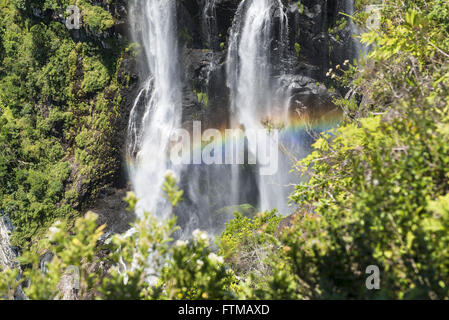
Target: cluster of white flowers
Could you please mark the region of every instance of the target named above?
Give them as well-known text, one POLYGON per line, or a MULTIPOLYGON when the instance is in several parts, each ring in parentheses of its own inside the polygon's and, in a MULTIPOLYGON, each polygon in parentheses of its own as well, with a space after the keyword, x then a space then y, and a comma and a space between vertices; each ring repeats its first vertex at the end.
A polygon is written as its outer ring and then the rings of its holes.
POLYGON ((224 260, 222 256, 219 256, 214 253, 209 253, 208 258, 212 263, 217 264, 223 264, 224 262, 224 260))
POLYGON ((176 244, 177 247, 182 247, 187 246, 188 242, 183 240, 177 240, 175 244, 176 244))
MULTIPOLYGON (((331 68, 326 74, 327 77, 331 77, 331 79, 335 79, 336 78, 336 74, 332 71, 335 71, 331 68)), ((337 69, 341 68, 340 67, 339 65, 337 69)))
MULTIPOLYGON (((331 79, 335 79, 337 76, 334 72, 333 68, 330 68, 328 72, 326 73, 326 77, 330 77, 331 79)), ((345 60, 343 64, 344 66, 348 66, 349 64, 349 60, 345 60)), ((336 70, 342 70, 341 66, 339 65, 337 65, 336 68, 336 70)))
POLYGON ((205 263, 201 260, 199 258, 196 262, 199 267, 202 267, 204 264, 205 263))
POLYGON ((176 179, 177 179, 177 177, 176 173, 172 170, 168 169, 167 171, 166 169, 165 176, 166 177, 172 177, 176 179))
POLYGON ((209 237, 207 233, 207 232, 197 229, 195 230, 194 230, 192 234, 195 241, 196 240, 198 242, 205 242, 207 246, 208 244, 209 246, 209 237))
POLYGON ((48 237, 50 241, 53 241, 57 233, 60 232, 60 228, 59 226, 61 225, 61 221, 57 221, 49 228, 48 233, 48 237))

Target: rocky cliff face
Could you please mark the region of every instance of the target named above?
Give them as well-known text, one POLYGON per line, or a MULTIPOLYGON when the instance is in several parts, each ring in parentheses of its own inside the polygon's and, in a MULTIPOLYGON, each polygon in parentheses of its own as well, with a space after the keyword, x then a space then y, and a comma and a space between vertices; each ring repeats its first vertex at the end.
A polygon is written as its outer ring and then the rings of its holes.
POLYGON ((0 217, 0 270, 6 268, 12 267, 16 265, 16 261, 15 260, 16 256, 16 252, 11 246, 9 240, 10 234, 13 228, 11 222, 5 217, 0 217))
MULTIPOLYGON (((180 39, 182 46, 182 65, 184 69, 184 99, 183 104, 184 114, 183 121, 200 120, 207 127, 226 125, 228 117, 229 94, 226 84, 225 68, 227 43, 229 36, 230 28, 240 1, 232 0, 216 0, 212 18, 217 26, 204 31, 205 19, 204 9, 208 0, 185 0, 178 2, 178 15, 180 39), (207 94, 208 100, 207 106, 197 99, 200 92, 207 94), (211 39, 216 39, 212 42, 219 45, 211 45, 211 39), (206 32, 217 32, 211 35, 206 32)), ((354 57, 353 44, 349 27, 344 26, 339 28, 338 23, 348 20, 339 12, 345 12, 347 0, 315 0, 297 1, 290 1, 284 0, 285 5, 288 9, 289 30, 287 46, 288 50, 287 61, 278 61, 278 67, 287 68, 283 81, 284 85, 294 87, 298 94, 292 101, 298 100, 310 104, 311 96, 321 96, 326 95, 326 90, 319 90, 310 84, 323 83, 326 88, 330 83, 326 76, 327 71, 332 67, 354 57), (330 33, 333 28, 335 32, 330 33), (300 82, 298 76, 302 77, 300 82)), ((279 46, 279 39, 273 38, 273 46, 279 46)))
MULTIPOLYGON (((228 117, 229 94, 226 84, 225 68, 227 47, 230 29, 240 0, 179 0, 177 4, 177 13, 179 41, 181 49, 181 65, 183 69, 183 122, 188 123, 194 120, 201 120, 205 127, 220 126, 226 125, 228 117), (199 93, 205 93, 207 97, 207 104, 199 98, 199 93), (206 12, 207 8, 213 5, 213 9, 206 12)), ((340 12, 346 12, 346 4, 348 0, 308 0, 302 1, 284 0, 285 5, 288 9, 289 28, 288 39, 288 61, 282 61, 282 67, 288 67, 287 74, 304 76, 308 78, 307 84, 320 82, 328 86, 329 82, 325 75, 329 68, 355 56, 349 27, 337 28, 342 19, 347 20, 340 12), (333 29, 337 29, 332 33, 328 32, 333 29)), ((290 76, 292 82, 288 82, 289 77, 285 77, 284 82, 286 86, 291 85, 304 88, 300 95, 317 94, 290 76)), ((273 46, 278 46, 279 39, 273 38, 273 46)))
MULTIPOLYGON (((13 231, 13 227, 10 220, 4 216, 0 216, 0 271, 11 268, 17 268, 18 264, 16 260, 17 254, 16 249, 12 247, 9 240, 11 232, 13 231)), ((26 298, 21 286, 19 286, 14 293, 14 298, 22 300, 26 298)))

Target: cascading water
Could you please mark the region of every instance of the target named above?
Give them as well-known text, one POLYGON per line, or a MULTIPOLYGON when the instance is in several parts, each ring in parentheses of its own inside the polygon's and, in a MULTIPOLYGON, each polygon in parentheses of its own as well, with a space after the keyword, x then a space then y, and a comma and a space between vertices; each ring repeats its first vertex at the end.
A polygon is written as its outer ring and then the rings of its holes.
MULTIPOLYGON (((277 209, 283 214, 288 214, 293 210, 288 207, 288 197, 291 193, 293 184, 299 182, 299 176, 289 173, 295 161, 303 156, 308 142, 301 143, 304 134, 289 130, 294 124, 292 118, 292 106, 297 105, 296 97, 303 81, 299 75, 295 81, 294 70, 290 69, 297 57, 289 41, 289 26, 287 14, 291 14, 291 8, 286 8, 281 0, 242 0, 238 6, 230 32, 226 64, 226 83, 229 88, 230 121, 224 120, 225 128, 242 128, 245 132, 270 128, 280 128, 280 137, 278 170, 272 175, 264 176, 260 174, 260 158, 257 165, 208 165, 197 163, 181 168, 174 168, 168 158, 171 133, 181 126, 182 102, 182 90, 189 92, 186 83, 181 84, 180 70, 176 32, 176 0, 155 0, 135 1, 130 5, 134 40, 142 44, 144 55, 144 68, 148 69, 149 77, 136 99, 130 116, 128 154, 130 162, 129 172, 134 189, 139 199, 138 212, 151 211, 161 218, 165 218, 168 211, 160 189, 167 169, 178 169, 181 186, 185 192, 185 199, 176 210, 182 230, 182 237, 189 234, 195 228, 205 229, 214 233, 218 232, 235 209, 247 208, 246 204, 254 205, 263 210, 277 209)), ((218 0, 196 0, 201 9, 204 42, 212 51, 207 50, 207 55, 219 56, 216 15, 218 0)), ((266 147, 247 134, 247 151, 252 155, 259 156, 258 149, 266 147)), ((210 64, 206 68, 202 67, 201 72, 215 72, 215 79, 219 78, 220 59, 210 64)), ((198 90, 210 97, 218 90, 207 81, 198 90)), ((207 106, 201 111, 206 113, 207 106)))
POLYGON ((10 267, 16 264, 15 259, 16 259, 16 255, 12 248, 10 244, 9 237, 12 230, 11 222, 7 218, 0 215, 0 270, 5 268, 10 267))
POLYGON ((216 0, 201 0, 202 5, 203 9, 202 14, 202 21, 203 33, 205 34, 208 44, 209 48, 213 50, 217 50, 219 46, 218 39, 217 15, 216 14, 216 0))
MULTIPOLYGON (((5 216, 3 216, 0 210, 0 270, 4 270, 10 268, 20 268, 20 267, 17 261, 17 254, 16 250, 12 247, 9 239, 13 228, 11 221, 5 216)), ((19 285, 14 294, 15 299, 23 300, 27 298, 24 293, 22 289, 22 285, 19 285)))
MULTIPOLYGON (((352 41, 354 48, 355 59, 360 60, 361 57, 366 56, 369 50, 368 50, 367 46, 363 45, 360 41, 358 37, 360 36, 361 32, 360 28, 354 22, 352 18, 350 18, 349 21, 350 30, 352 35, 352 41)), ((346 0, 346 13, 352 17, 356 13, 355 8, 355 0, 346 0)))
MULTIPOLYGON (((280 0, 246 0, 240 4, 232 27, 227 60, 227 83, 231 93, 231 111, 233 115, 233 127, 241 126, 246 130, 260 130, 272 125, 277 125, 273 121, 280 120, 287 125, 289 99, 288 92, 279 88, 279 82, 273 78, 273 63, 282 61, 283 47, 287 41, 288 23, 283 4, 280 0), (274 54, 272 54, 274 37, 279 40, 274 54), (283 119, 276 119, 281 114, 283 119), (274 25, 279 26, 276 31, 274 25)), ((271 176, 258 176, 259 205, 262 210, 276 208, 284 214, 288 213, 287 198, 291 190, 287 187, 289 178, 288 174, 292 165, 284 156, 280 156, 278 172, 271 176)), ((237 167, 233 173, 232 178, 234 182, 235 198, 239 193, 239 177, 240 171, 237 167)), ((248 145, 259 148, 258 141, 249 141, 248 145)), ((258 154, 254 148, 248 151, 253 154, 258 154)))
POLYGON ((171 134, 180 126, 181 116, 181 83, 178 64, 178 50, 176 38, 176 0, 153 0, 139 1, 135 0, 130 5, 130 12, 133 36, 136 41, 141 44, 145 55, 145 63, 150 75, 148 80, 138 96, 131 112, 128 133, 128 155, 130 164, 129 168, 130 178, 135 192, 139 200, 137 214, 141 214, 144 211, 151 211, 159 217, 164 219, 166 211, 164 199, 161 195, 161 187, 167 170, 172 168, 168 158, 168 151, 171 134))

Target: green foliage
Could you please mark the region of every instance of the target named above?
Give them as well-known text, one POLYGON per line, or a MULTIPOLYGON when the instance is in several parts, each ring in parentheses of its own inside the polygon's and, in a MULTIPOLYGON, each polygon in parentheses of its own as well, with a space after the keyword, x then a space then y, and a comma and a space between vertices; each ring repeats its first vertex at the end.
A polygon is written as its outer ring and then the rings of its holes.
MULTIPOLYGON (((25 252, 19 259, 25 269, 19 279, 19 269, 8 269, 0 272, 0 297, 13 298, 16 289, 22 286, 26 295, 32 299, 58 299, 68 292, 60 290, 62 281, 68 281, 73 287, 75 278, 64 279, 73 269, 79 272, 79 281, 76 292, 80 298, 115 299, 214 299, 233 298, 230 287, 235 280, 231 272, 225 267, 223 258, 212 252, 209 235, 199 230, 194 231, 192 240, 188 241, 179 240, 173 245, 171 235, 175 229, 176 219, 172 218, 163 223, 148 213, 132 225, 133 231, 130 235, 114 235, 109 245, 102 245, 99 241, 106 226, 97 226, 97 216, 93 213, 87 213, 85 217, 79 218, 73 227, 66 222, 56 222, 50 229, 46 238, 41 240, 38 245, 25 252), (45 272, 39 268, 40 254, 43 248, 53 254, 51 261, 45 265, 45 272), (107 256, 99 260, 101 250, 107 250, 107 256)), ((168 176, 164 188, 168 197, 177 202, 180 192, 174 183, 173 176, 168 176)), ((134 210, 137 200, 133 194, 129 193, 126 198, 130 210, 134 210)))
MULTIPOLYGON (((94 183, 103 180, 105 185, 115 173, 114 168, 117 150, 111 141, 112 125, 119 117, 117 110, 121 102, 120 92, 122 85, 117 80, 121 72, 121 63, 127 54, 126 43, 113 43, 112 49, 103 49, 92 41, 76 43, 63 23, 33 16, 31 8, 61 10, 73 1, 16 1, 6 0, 1 2, 0 21, 0 181, 0 213, 9 215, 16 228, 11 240, 14 245, 23 246, 36 239, 58 218, 75 216, 80 207, 78 190, 87 190, 86 199, 93 198, 98 191, 94 183)), ((110 14, 96 6, 95 15, 99 9, 104 11, 95 19, 108 20, 92 22, 92 28, 102 30, 111 25, 110 14)), ((85 0, 78 5, 92 7, 85 0)))
POLYGON ((194 90, 194 92, 197 96, 197 102, 203 104, 204 107, 207 108, 209 104, 209 98, 207 93, 205 92, 199 92, 196 90, 194 90))
POLYGON ((241 275, 245 275, 251 270, 257 270, 261 263, 263 263, 262 258, 271 248, 270 242, 273 238, 280 222, 283 218, 278 215, 275 210, 270 212, 260 213, 253 218, 246 217, 236 211, 235 218, 226 224, 226 228, 222 233, 218 241, 220 250, 220 254, 224 256, 226 261, 237 274, 241 275))
MULTIPOLYGON (((338 37, 338 33, 346 28, 348 24, 348 19, 345 17, 341 17, 343 18, 338 19, 333 27, 329 29, 329 34, 335 35, 338 37)), ((336 39, 338 40, 338 38, 336 39)))
POLYGON ((193 42, 193 38, 192 35, 190 35, 187 27, 184 28, 179 30, 179 35, 180 37, 185 43, 189 44, 193 42))
POLYGON ((36 248, 26 252, 19 258, 19 262, 24 265, 32 265, 24 270, 23 275, 23 279, 31 279, 30 284, 24 288, 24 293, 31 299, 35 299, 44 300, 61 298, 61 291, 58 287, 58 285, 64 275, 75 267, 79 272, 79 294, 84 297, 91 289, 96 287, 99 283, 99 275, 93 274, 88 271, 88 266, 94 263, 98 252, 97 242, 103 233, 105 225, 98 227, 96 222, 97 216, 92 213, 87 213, 85 217, 78 219, 72 229, 73 233, 68 235, 67 231, 68 227, 67 222, 56 222, 50 229, 47 237, 41 241, 40 246, 49 246, 53 255, 51 261, 45 265, 47 271, 43 273, 39 266, 40 265, 39 252, 36 248))
POLYGON ((354 99, 337 101, 343 107, 347 117, 341 127, 323 135, 314 145, 314 152, 296 165, 304 176, 304 182, 298 185, 291 198, 300 208, 295 222, 280 235, 277 249, 266 260, 271 270, 265 282, 243 283, 239 291, 246 297, 253 298, 288 299, 381 298, 409 299, 418 298, 448 299, 449 264, 447 206, 449 187, 448 163, 449 83, 448 48, 447 33, 442 32, 440 19, 435 18, 431 3, 425 6, 419 1, 409 1, 405 10, 402 1, 389 1, 384 10, 382 25, 380 30, 362 35, 363 41, 375 46, 359 69, 350 68, 348 72, 330 70, 329 74, 363 96, 364 104, 356 105, 354 99), (378 265, 381 271, 381 290, 367 290, 365 269, 371 265, 378 265))
POLYGON ((20 274, 20 270, 17 268, 13 269, 7 269, 0 272, 0 299, 13 300, 16 294, 17 290, 20 290, 20 286, 23 281, 18 281, 20 274))
POLYGON ((330 146, 323 147, 324 143, 317 143, 315 154, 305 159, 301 166, 312 166, 308 184, 299 185, 291 198, 302 206, 307 205, 313 207, 313 213, 298 221, 294 229, 283 238, 284 245, 292 248, 288 257, 294 263, 298 277, 307 282, 310 287, 321 291, 297 289, 299 293, 307 297, 344 298, 412 298, 416 297, 441 298, 447 297, 447 290, 438 283, 448 276, 447 251, 439 248, 447 246, 447 238, 435 235, 428 226, 438 224, 443 217, 437 217, 432 210, 428 210, 428 201, 437 195, 447 193, 447 140, 438 135, 429 136, 426 132, 431 127, 430 123, 416 125, 409 119, 396 119, 391 122, 379 123, 380 118, 363 119, 360 128, 350 125, 340 128, 330 146), (378 265, 382 271, 382 287, 378 292, 372 293, 364 288, 364 270, 369 265, 378 265), (307 237, 301 236, 306 231, 307 237), (306 267, 315 265, 314 269, 306 267), (412 140, 409 133, 413 133, 412 140))
POLYGON ((448 31, 449 31, 449 2, 448 2, 444 0, 435 0, 437 1, 433 1, 431 11, 430 9, 429 17, 434 20, 438 22, 440 26, 444 28, 448 31))
POLYGON ((79 5, 81 10, 83 14, 83 23, 91 30, 97 32, 101 32, 106 30, 110 28, 114 25, 114 20, 110 13, 102 8, 98 6, 94 6, 90 4, 86 1, 80 1, 79 5))
POLYGON ((295 43, 295 50, 298 57, 300 57, 301 49, 301 47, 299 43, 295 43))
POLYGON ((183 192, 184 191, 179 189, 176 185, 176 179, 173 173, 168 173, 165 178, 165 180, 163 184, 162 189, 164 191, 167 198, 173 207, 176 207, 180 201, 182 201, 183 192))
POLYGON ((98 57, 86 57, 83 61, 83 65, 84 79, 81 85, 82 89, 85 93, 90 93, 95 92, 102 89, 108 84, 110 79, 109 77, 107 68, 102 64, 98 57))
POLYGON ((82 17, 83 27, 94 32, 100 33, 110 28, 114 25, 114 20, 111 14, 100 6, 96 5, 92 5, 92 0, 47 0, 43 1, 35 0, 13 0, 11 1, 18 9, 29 13, 32 9, 49 10, 53 10, 59 13, 65 13, 66 8, 70 5, 77 5, 82 13, 82 17))
POLYGON ((175 246, 171 249, 170 259, 167 266, 163 267, 161 276, 159 280, 159 286, 165 294, 160 298, 175 299, 191 299, 195 300, 206 299, 220 299, 233 298, 234 296, 229 289, 230 283, 234 280, 232 275, 225 266, 223 258, 212 252, 209 246, 209 236, 204 232, 197 230, 193 232, 193 240, 188 242, 178 241, 175 246))

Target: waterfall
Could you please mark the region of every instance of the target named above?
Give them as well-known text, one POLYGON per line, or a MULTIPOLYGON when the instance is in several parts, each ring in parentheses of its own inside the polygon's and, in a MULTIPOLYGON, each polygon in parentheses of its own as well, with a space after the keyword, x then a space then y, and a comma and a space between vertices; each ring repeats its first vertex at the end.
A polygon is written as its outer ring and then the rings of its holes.
MULTIPOLYGON (((10 236, 13 231, 13 226, 11 222, 7 216, 3 216, 0 210, 0 271, 5 270, 9 268, 19 268, 20 272, 22 270, 17 261, 17 253, 15 249, 11 245, 10 240, 10 236)), ((24 300, 28 299, 23 292, 22 285, 19 285, 14 294, 14 299, 20 300, 24 300)))
POLYGON ((204 33, 210 49, 215 50, 219 50, 219 42, 217 37, 218 35, 217 17, 216 10, 216 0, 201 0, 203 9, 202 12, 202 21, 203 33, 204 33))
POLYGON ((135 0, 130 5, 130 16, 134 40, 142 45, 144 56, 144 63, 150 74, 143 88, 137 97, 130 115, 130 120, 128 130, 128 151, 129 173, 133 188, 139 200, 137 213, 141 214, 144 210, 153 212, 163 219, 166 204, 161 194, 161 187, 167 170, 172 168, 168 156, 168 150, 171 133, 180 126, 181 116, 181 83, 178 64, 178 50, 176 36, 176 0, 153 0, 139 1, 135 0))
MULTIPOLYGON (((276 62, 282 64, 283 46, 287 42, 288 22, 282 0, 244 0, 239 7, 231 31, 227 61, 227 84, 230 90, 232 120, 234 128, 240 126, 247 130, 253 130, 264 129, 267 122, 276 121, 278 115, 282 115, 280 120, 286 121, 288 108, 288 94, 280 88, 279 83, 273 76, 273 66, 276 62), (274 37, 278 39, 278 47, 273 51, 274 37), (277 24, 274 19, 278 19, 277 24)), ((281 157, 278 171, 274 176, 258 176, 259 206, 264 211, 275 207, 283 213, 288 213, 287 198, 291 190, 286 187, 291 164, 281 157)), ((237 167, 233 172, 232 177, 234 188, 234 197, 239 197, 239 176, 240 172, 237 167)), ((249 139, 249 146, 263 147, 255 140, 253 144, 249 139)), ((248 150, 253 154, 257 154, 257 150, 248 150)))
MULTIPOLYGON (((258 166, 233 164, 219 165, 208 165, 197 163, 182 167, 174 167, 169 160, 170 137, 174 130, 181 127, 182 103, 182 89, 176 31, 176 0, 155 0, 139 1, 135 0, 129 5, 133 39, 142 45, 143 67, 148 76, 136 98, 130 116, 128 131, 128 157, 130 180, 139 200, 137 214, 150 210, 160 218, 166 218, 167 204, 162 195, 161 188, 167 170, 174 170, 180 178, 181 187, 185 190, 185 200, 176 211, 184 233, 197 227, 216 232, 223 223, 219 221, 228 219, 229 214, 220 214, 242 205, 257 205, 258 209, 265 210, 276 208, 283 214, 288 214, 292 211, 288 206, 288 197, 300 177, 289 172, 295 161, 304 155, 303 135, 290 129, 296 125, 291 118, 292 90, 298 90, 298 82, 293 80, 291 66, 292 49, 289 43, 289 25, 287 15, 289 9, 284 5, 282 0, 244 0, 239 3, 230 31, 226 61, 226 84, 229 89, 229 122, 231 129, 240 128, 246 131, 246 145, 248 154, 257 157, 258 166), (247 133, 268 128, 280 128, 280 144, 275 146, 279 155, 277 171, 269 176, 261 174, 261 159, 258 151, 268 146, 247 133)), ((218 0, 198 0, 201 10, 203 33, 214 52, 218 44, 216 14, 218 0)), ((271 131, 266 130, 270 148, 273 144, 271 131)), ((219 51, 207 54, 219 55, 219 51)))
MULTIPOLYGON (((360 29, 357 25, 353 20, 354 19, 350 18, 349 21, 350 30, 352 35, 352 42, 354 47, 353 51, 356 59, 360 61, 360 58, 365 56, 368 52, 368 50, 367 46, 363 45, 357 37, 362 33, 360 29)), ((356 12, 355 7, 355 0, 346 0, 346 8, 347 14, 351 16, 351 17, 355 15, 356 12)))

